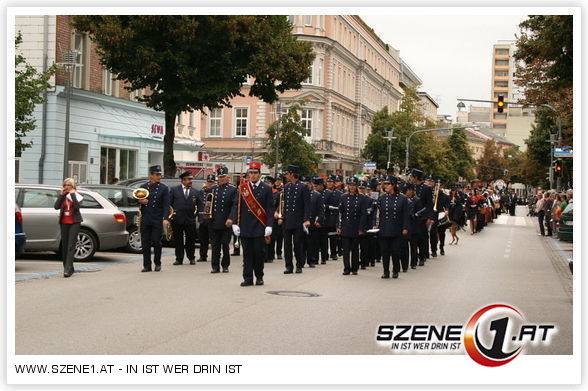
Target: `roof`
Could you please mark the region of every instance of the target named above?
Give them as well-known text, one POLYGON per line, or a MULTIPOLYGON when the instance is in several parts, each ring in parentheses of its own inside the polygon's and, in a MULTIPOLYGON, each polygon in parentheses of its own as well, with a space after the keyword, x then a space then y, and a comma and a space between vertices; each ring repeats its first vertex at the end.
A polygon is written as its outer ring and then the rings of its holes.
POLYGON ((439 108, 439 106, 433 98, 426 92, 422 91, 418 91, 417 94, 419 96, 425 97, 426 98, 438 108, 439 108))
POLYGON ((491 138, 495 140, 499 143, 509 145, 517 145, 512 142, 501 136, 500 136, 493 132, 487 129, 481 129, 481 128, 476 130, 469 128, 465 129, 471 132, 476 132, 480 133, 487 138, 491 138))

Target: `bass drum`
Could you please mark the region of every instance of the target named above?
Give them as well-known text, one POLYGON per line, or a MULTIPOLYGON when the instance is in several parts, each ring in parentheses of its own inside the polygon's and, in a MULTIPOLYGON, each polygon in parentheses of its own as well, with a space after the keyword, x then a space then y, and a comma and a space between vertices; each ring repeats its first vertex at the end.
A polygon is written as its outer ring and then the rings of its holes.
POLYGON ((451 226, 451 222, 446 212, 440 212, 438 216, 438 227, 444 229, 442 228, 447 228, 451 226))

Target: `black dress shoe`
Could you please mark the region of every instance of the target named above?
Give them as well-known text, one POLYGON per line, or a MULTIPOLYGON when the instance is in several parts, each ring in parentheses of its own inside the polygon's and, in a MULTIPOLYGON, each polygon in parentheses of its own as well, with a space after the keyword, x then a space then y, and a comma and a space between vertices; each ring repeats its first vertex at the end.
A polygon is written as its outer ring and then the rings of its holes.
POLYGON ((196 261, 199 262, 207 262, 207 259, 206 258, 202 259, 204 258, 200 258, 196 261))
POLYGON ((432 256, 434 258, 438 257, 437 256, 437 253, 432 253, 431 257, 432 256))
POLYGON ((248 286, 253 286, 253 282, 251 281, 244 281, 239 285, 243 287, 248 286))
POLYGON ((322 262, 321 260, 321 264, 326 264, 327 262, 323 260, 322 262))
POLYGON ((264 281, 261 279, 257 279, 256 283, 254 284, 259 286, 264 285, 264 281))
POLYGON ((161 265, 156 265, 154 269, 157 273, 158 272, 161 270, 161 265))
POLYGON ((227 267, 223 267, 222 271, 223 273, 227 273, 229 272, 229 268, 227 267))
POLYGON ((349 271, 345 271, 341 274, 344 275, 348 275, 351 273, 349 271))
POLYGON ((408 268, 403 268, 402 272, 403 270, 403 272, 407 272, 408 268))
POLYGON ((73 274, 69 273, 64 273, 64 277, 67 278, 71 276, 73 274))
POLYGON ((392 276, 392 278, 396 279, 397 277, 398 279, 399 274, 397 273, 393 273, 392 276))
POLYGON ((315 268, 315 265, 312 263, 311 263, 307 266, 310 268, 315 268))
POLYGON ((234 252, 230 255, 233 256, 239 256, 240 254, 240 252, 234 252))
POLYGON ((211 273, 215 274, 213 273, 220 273, 220 269, 213 269, 212 268, 211 273))
POLYGON ((424 266, 425 264, 425 262, 424 261, 420 261, 419 264, 419 266, 424 266))
POLYGON ((293 272, 293 270, 289 269, 286 270, 282 273, 285 274, 292 274, 293 272))
POLYGON ((302 273, 302 268, 296 268, 296 271, 294 272, 298 273, 302 273))
POLYGON ((385 273, 380 277, 383 279, 389 279, 390 277, 390 275, 386 273, 385 273))
POLYGON ((195 265, 196 263, 194 259, 191 259, 190 261, 190 265, 195 265))
POLYGON ((266 260, 265 263, 272 263, 275 261, 273 260, 266 260))
POLYGON ((411 269, 415 269, 418 267, 415 265, 411 265, 411 269))
POLYGON ((362 265, 360 268, 362 270, 366 270, 367 268, 367 267, 362 265))
POLYGON ((282 255, 277 255, 277 259, 280 260, 282 259, 282 255))
POLYGON ((184 263, 180 261, 176 261, 172 264, 175 265, 181 265, 184 263))
POLYGON ((440 254, 444 256, 445 254, 444 249, 441 249, 440 252, 440 254))
POLYGON ((150 272, 153 270, 150 268, 144 268, 140 271, 143 272, 150 272))
POLYGON ((373 262, 371 263, 370 264, 371 267, 375 267, 375 262, 373 262))
POLYGON ((353 275, 358 275, 358 272, 357 271, 353 271, 352 274, 353 275))

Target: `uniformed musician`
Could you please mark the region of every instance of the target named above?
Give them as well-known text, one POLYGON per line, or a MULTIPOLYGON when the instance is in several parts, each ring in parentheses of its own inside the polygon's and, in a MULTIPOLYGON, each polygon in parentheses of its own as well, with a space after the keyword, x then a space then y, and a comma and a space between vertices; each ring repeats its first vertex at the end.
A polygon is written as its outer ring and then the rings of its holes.
POLYGON ((325 226, 328 231, 330 254, 332 260, 338 260, 338 254, 337 243, 339 239, 336 233, 336 229, 339 213, 338 209, 340 198, 343 193, 335 188, 335 181, 337 178, 337 174, 333 174, 328 177, 326 184, 327 184, 327 189, 325 193, 325 202, 326 217, 325 226))
POLYGON ((343 260, 344 266, 343 275, 348 275, 350 274, 357 275, 359 268, 359 245, 360 237, 364 235, 366 230, 366 204, 364 201, 364 196, 359 194, 358 187, 359 182, 358 178, 353 177, 349 177, 346 181, 348 192, 341 196, 339 206, 339 221, 337 229, 337 233, 341 236, 343 251, 343 260))
POLYGON ((424 210, 421 200, 415 194, 415 185, 411 183, 407 183, 405 186, 405 194, 407 197, 410 223, 409 227, 408 240, 410 259, 410 265, 411 269, 416 269, 417 265, 423 266, 426 258, 425 253, 419 249, 419 238, 426 234, 426 217, 423 216, 424 210))
POLYGON ((304 237, 303 236, 310 226, 310 192, 307 185, 300 182, 299 177, 299 166, 293 165, 289 165, 287 169, 286 176, 288 183, 283 187, 285 206, 285 211, 279 223, 283 227, 284 245, 284 256, 286 269, 283 274, 292 274, 294 270, 293 259, 293 255, 296 259, 296 273, 302 273, 304 262, 302 251, 304 237))
MULTIPOLYGON (((437 240, 434 246, 438 246, 441 256, 445 255, 444 248, 446 235, 446 231, 449 226, 439 224, 438 213, 435 213, 434 216, 437 217, 437 234, 436 236, 437 240)), ((437 202, 437 211, 446 213, 446 216, 449 211, 449 196, 446 194, 441 182, 443 181, 439 180, 440 186, 439 194, 437 202)), ((433 251, 434 254, 437 251, 433 251)), ((436 250, 436 247, 433 248, 436 250)))
POLYGON ((265 238, 270 239, 274 217, 272 187, 260 180, 261 164, 257 162, 250 162, 248 170, 249 180, 241 184, 231 212, 232 228, 235 235, 240 238, 243 249, 243 281, 240 286, 253 286, 253 276, 255 275, 255 285, 264 285, 264 263, 266 259, 266 242, 265 238))
POLYGON ((175 251, 176 260, 173 265, 183 265, 184 251, 191 265, 195 265, 196 216, 199 192, 192 187, 192 174, 187 171, 180 174, 181 184, 170 189, 170 205, 174 211, 172 222, 175 251), (187 241, 184 244, 184 235, 187 241))
POLYGON ((326 204, 326 201, 330 196, 332 192, 326 189, 324 179, 319 176, 314 178, 314 190, 321 194, 321 199, 324 217, 322 222, 320 222, 320 227, 318 228, 319 252, 320 252, 321 264, 326 264, 329 257, 329 239, 328 234, 331 230, 326 226, 328 217, 329 216, 328 211, 326 204))
POLYGON ((211 191, 214 195, 214 202, 212 210, 212 216, 209 222, 211 242, 212 246, 211 273, 219 273, 221 265, 224 273, 229 272, 230 259, 229 248, 229 244, 233 233, 231 227, 233 222, 230 218, 231 209, 237 195, 237 189, 230 181, 228 174, 228 168, 224 166, 217 168, 218 184, 212 187, 211 191), (222 252, 222 262, 221 259, 221 250, 222 252))
MULTIPOLYGON (((272 233, 270 242, 266 244, 266 256, 265 263, 273 263, 275 256, 275 246, 274 231, 274 227, 272 224, 272 233)), ((275 195, 277 191, 274 187, 275 182, 275 178, 269 175, 267 175, 263 178, 263 182, 269 186, 272 190, 272 200, 274 204, 273 209, 275 210, 276 205, 275 203, 276 199, 275 195)), ((274 224, 278 223, 274 219, 274 224)))
MULTIPOLYGON (((278 226, 278 220, 274 219, 273 227, 272 232, 272 240, 271 244, 272 250, 272 254, 275 254, 275 259, 282 260, 283 244, 283 229, 278 226)), ((278 211, 279 207, 280 199, 280 194, 282 194, 283 186, 283 174, 278 172, 276 179, 273 190, 274 208, 275 211, 278 211)))
POLYGON ((210 229, 209 225, 210 220, 204 218, 204 212, 207 195, 211 192, 211 188, 215 185, 216 179, 215 174, 208 174, 206 180, 206 182, 201 190, 198 194, 198 236, 200 248, 199 249, 199 258, 196 262, 207 262, 208 250, 210 243, 210 229))
MULTIPOLYGON (((370 180, 370 191, 369 195, 371 199, 372 204, 371 205, 372 210, 371 211, 370 220, 368 223, 368 227, 372 227, 376 226, 377 206, 377 202, 379 198, 380 194, 381 186, 379 182, 378 178, 375 177, 370 180)), ((370 266, 375 266, 375 263, 381 261, 380 250, 378 239, 377 232, 375 233, 367 233, 369 239, 370 247, 370 266)))
POLYGON ((162 245, 161 240, 163 232, 163 225, 169 224, 168 218, 169 214, 169 188, 164 184, 160 182, 162 174, 161 166, 155 165, 150 167, 150 180, 141 187, 149 190, 149 195, 147 199, 141 199, 137 201, 140 203, 141 220, 140 225, 143 256, 143 267, 142 272, 148 272, 152 271, 151 255, 151 247, 153 247, 154 255, 153 262, 155 266, 155 271, 161 271, 161 259, 162 245))
MULTIPOLYGON (((336 190, 342 195, 346 193, 346 191, 343 179, 343 175, 339 174, 337 174, 335 178, 335 180, 334 185, 336 190)), ((340 258, 341 258, 343 249, 342 248, 342 238, 340 235, 336 235, 335 237, 337 249, 337 253, 340 258)))
MULTIPOLYGON (((314 268, 318 264, 322 241, 323 227, 325 216, 323 194, 316 189, 323 185, 323 179, 321 176, 312 178, 313 188, 310 192, 310 221, 311 223, 309 228, 307 255, 307 262, 310 268, 314 268)), ((323 254, 323 263, 326 263, 325 259, 323 254)))
POLYGON ((358 185, 358 189, 361 196, 362 200, 365 204, 366 222, 366 226, 364 232, 364 234, 360 236, 359 240, 360 258, 360 269, 365 270, 370 263, 370 256, 371 252, 370 247, 370 235, 367 234, 367 230, 371 229, 373 226, 372 215, 373 217, 373 200, 369 196, 370 190, 368 186, 368 182, 364 180, 360 180, 358 185))
MULTIPOLYGON (((411 180, 415 187, 415 195, 421 200, 422 206, 424 209, 419 215, 420 218, 424 219, 428 230, 433 221, 432 217, 433 213, 433 201, 432 188, 425 184, 423 180, 423 172, 418 169, 412 169, 411 174, 411 180)), ((429 258, 429 241, 428 232, 426 231, 418 236, 419 252, 425 255, 425 260, 429 258)))
POLYGON ((390 258, 392 258, 393 267, 392 272, 392 278, 397 278, 400 270, 400 262, 402 247, 402 241, 404 236, 408 235, 409 222, 408 203, 406 196, 400 193, 398 187, 398 178, 390 175, 384 182, 386 192, 378 198, 379 230, 378 234, 380 243, 382 257, 383 271, 381 278, 386 279, 390 278, 390 258))

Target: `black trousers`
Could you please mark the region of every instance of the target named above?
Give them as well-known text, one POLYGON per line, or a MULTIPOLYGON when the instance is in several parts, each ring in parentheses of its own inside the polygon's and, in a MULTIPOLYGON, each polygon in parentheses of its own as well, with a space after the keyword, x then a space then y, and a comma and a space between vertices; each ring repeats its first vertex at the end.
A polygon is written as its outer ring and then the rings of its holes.
POLYGON ((319 233, 318 235, 319 243, 319 247, 321 262, 326 262, 329 258, 329 249, 328 228, 322 227, 318 229, 319 233))
POLYGON ((228 228, 223 229, 211 229, 210 231, 212 250, 212 254, 211 265, 213 270, 220 269, 221 264, 223 268, 228 268, 230 264, 230 254, 229 245, 232 235, 232 229, 228 228), (221 249, 222 251, 222 262, 221 259, 221 249))
POLYGON ((545 228, 544 224, 545 212, 546 211, 540 210, 537 214, 540 231, 541 235, 545 235, 545 228))
POLYGON ((296 267, 301 269, 304 265, 305 261, 303 257, 304 233, 302 226, 300 228, 290 229, 283 229, 284 249, 284 253, 285 265, 287 270, 293 270, 293 255, 296 260, 296 267))
POLYGON ((77 241, 77 237, 80 230, 80 223, 66 224, 60 222, 61 240, 61 250, 63 262, 64 269, 64 273, 73 274, 74 272, 74 264, 73 266, 75 252, 77 241))
POLYGON ((341 237, 343 253, 344 272, 357 272, 359 268, 359 251, 360 237, 341 237))
POLYGON ((162 245, 161 240, 163 232, 163 222, 157 225, 145 224, 141 223, 141 238, 143 254, 143 267, 147 269, 152 269, 151 256, 151 247, 153 247, 154 256, 153 263, 157 266, 161 266, 161 261, 162 245))
POLYGON ((266 258, 266 244, 263 237, 245 238, 241 236, 241 244, 243 248, 243 259, 244 263, 243 274, 243 278, 245 282, 253 282, 253 275, 258 280, 263 280, 264 272, 264 262, 266 258))
POLYGON ((369 266, 370 260, 370 246, 371 248, 370 241, 371 237, 369 235, 363 234, 365 235, 360 236, 359 240, 360 254, 360 266, 365 267, 369 266))
POLYGON ((429 232, 430 250, 431 254, 436 254, 437 252, 437 246, 438 238, 437 234, 438 230, 438 224, 439 223, 435 222, 431 225, 431 228, 429 232))
POLYGON ((310 229, 309 228, 309 233, 306 241, 308 245, 306 253, 307 253, 307 261, 310 265, 312 263, 317 265, 319 261, 320 243, 320 229, 315 227, 310 229))
POLYGON ((416 266, 417 266, 419 258, 418 255, 418 237, 416 234, 412 234, 409 239, 408 242, 410 249, 410 263, 411 267, 416 266))
POLYGON ((368 234, 369 250, 370 265, 375 266, 376 259, 377 260, 379 260, 380 255, 380 251, 379 247, 378 238, 376 234, 368 234))
POLYGON ((403 236, 401 240, 401 255, 400 260, 402 268, 405 272, 408 269, 409 265, 409 237, 407 236, 403 236))
POLYGON ((208 254, 208 250, 210 242, 209 228, 208 223, 200 223, 198 229, 198 237, 200 246, 199 251, 200 259, 206 261, 208 254))
POLYGON ((175 252, 176 261, 183 263, 184 251, 188 260, 194 260, 195 256, 195 243, 196 229, 195 225, 187 224, 179 224, 175 223, 172 223, 175 252), (184 244, 184 234, 187 241, 184 244))
POLYGON ((424 261, 428 258, 429 251, 428 246, 428 234, 426 230, 424 232, 415 234, 418 251, 418 256, 419 260, 424 261))
POLYGON ((393 267, 392 272, 395 273, 400 273, 400 261, 401 255, 402 237, 383 237, 379 239, 380 243, 382 258, 382 262, 383 266, 384 274, 389 275, 390 273, 390 258, 392 258, 392 263, 393 267))
POLYGON ((330 253, 330 257, 334 258, 334 257, 338 256, 337 241, 339 240, 339 236, 337 235, 331 234, 333 235, 328 235, 328 233, 331 233, 336 232, 336 228, 334 227, 327 227, 328 231, 327 235, 328 237, 330 253))
POLYGON ((438 246, 441 251, 444 251, 445 240, 446 234, 446 228, 437 227, 438 246))
POLYGON ((510 216, 515 216, 515 214, 516 204, 513 204, 509 206, 509 212, 510 216))
POLYGON ((283 232, 282 228, 278 226, 274 226, 272 229, 271 242, 267 246, 267 255, 266 260, 274 260, 276 256, 282 256, 283 238, 283 232))

